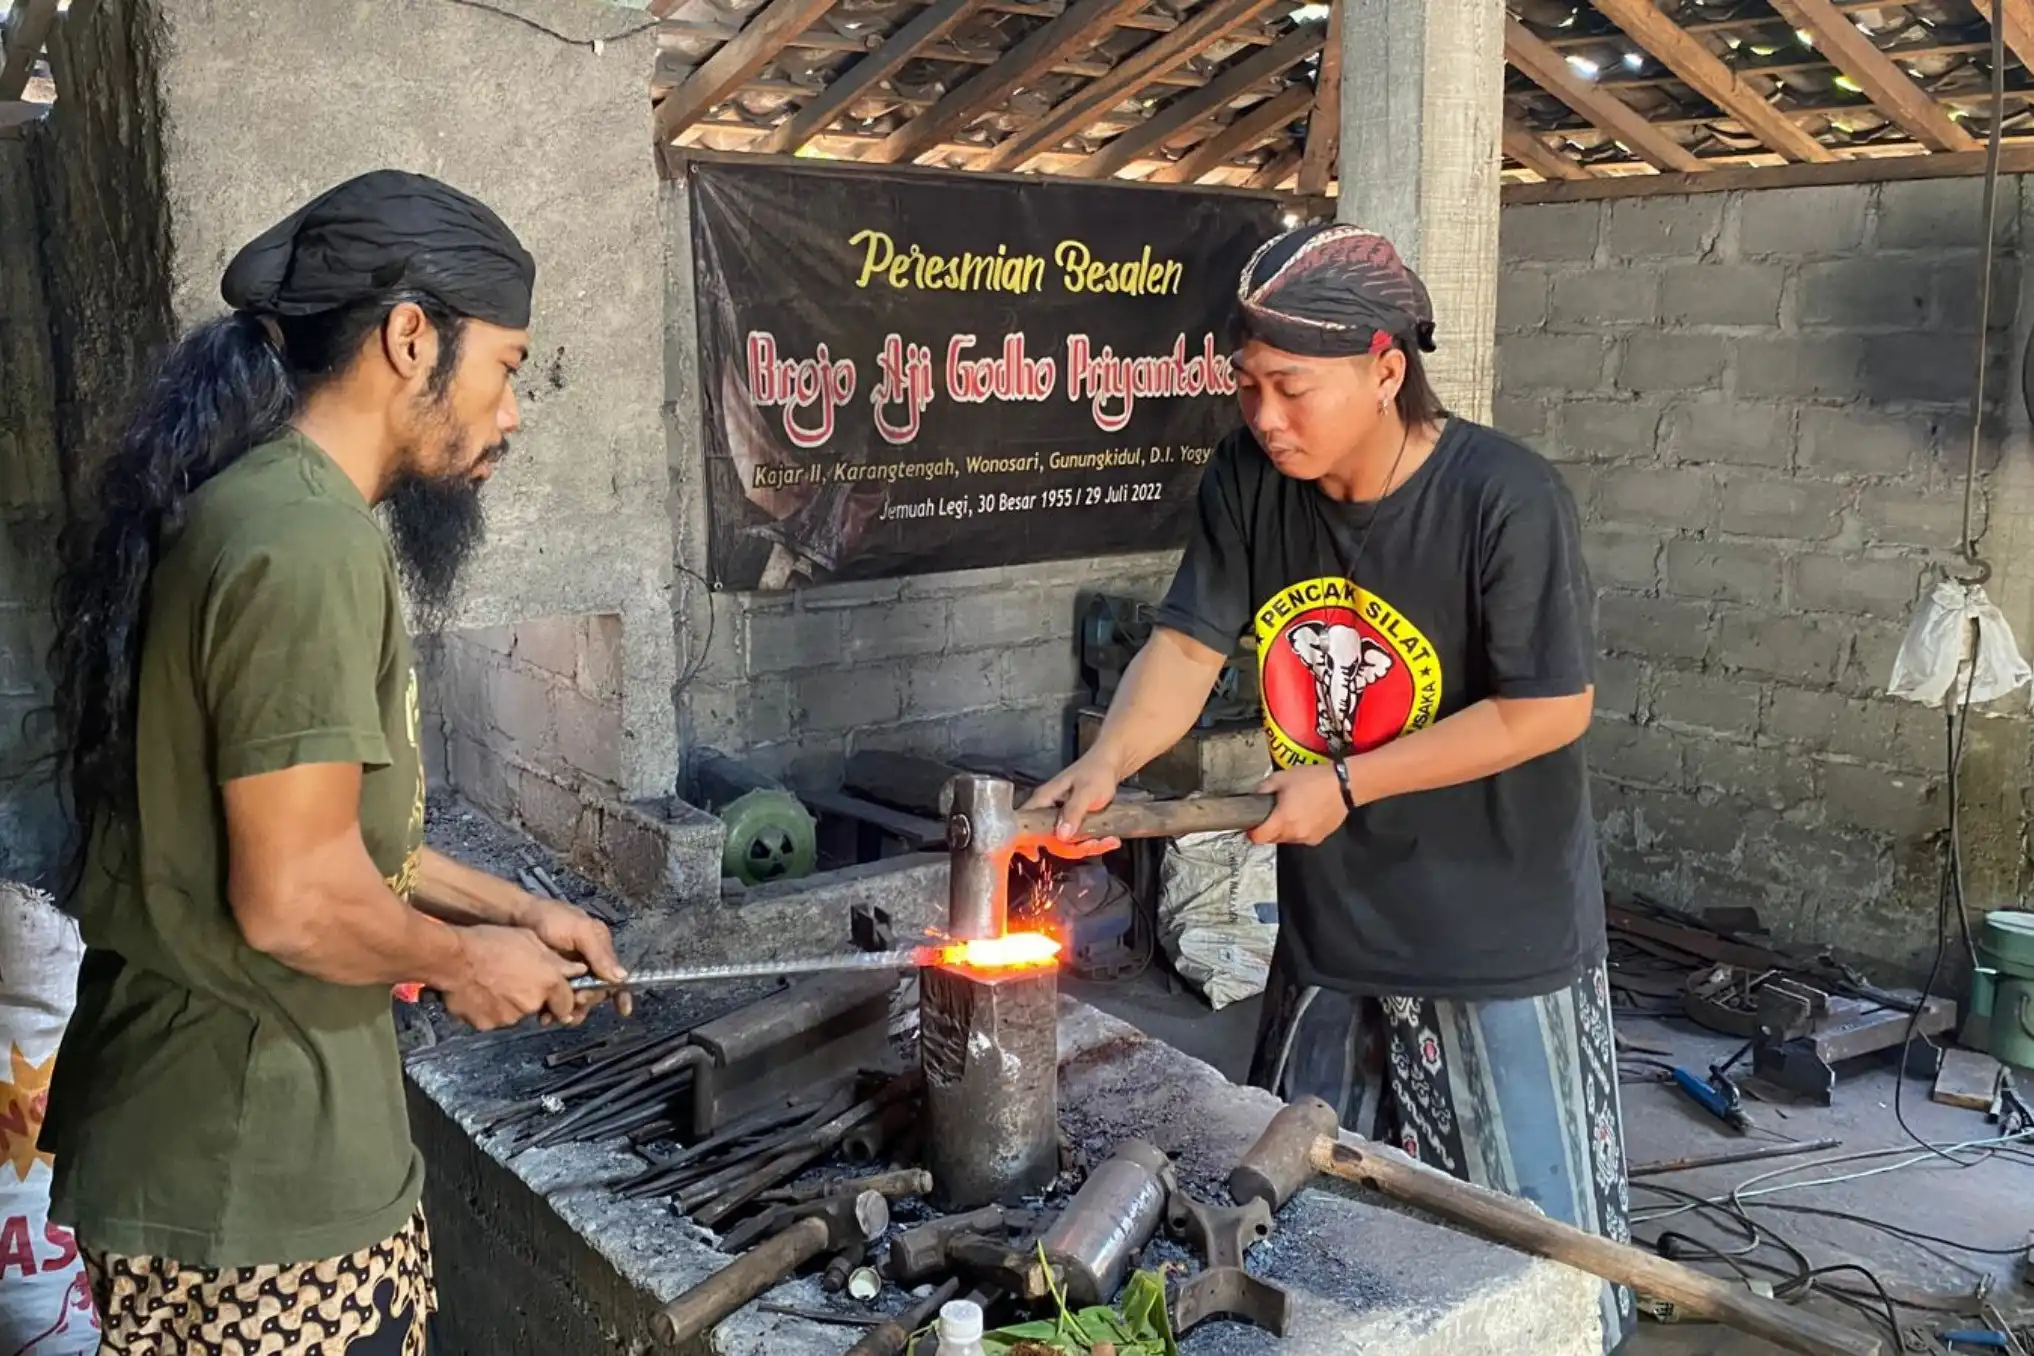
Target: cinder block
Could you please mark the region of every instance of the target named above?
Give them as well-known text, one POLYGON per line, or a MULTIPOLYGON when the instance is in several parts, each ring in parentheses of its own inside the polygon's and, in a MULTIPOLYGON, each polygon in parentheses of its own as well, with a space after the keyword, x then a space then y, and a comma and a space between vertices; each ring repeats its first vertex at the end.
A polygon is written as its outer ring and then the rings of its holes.
POLYGON ((1506 208, 1500 214, 1500 252, 1507 265, 1520 262, 1584 262, 1595 257, 1603 209, 1600 203, 1534 205, 1506 208))
POLYGON ((1661 275, 1660 317, 1669 325, 1750 327, 1768 327, 1777 325, 1786 272, 1782 266, 1701 264, 1666 268, 1661 275))
MULTIPOLYGON (((1981 257, 1972 257, 1943 263, 1932 270, 1930 290, 1933 296, 1933 331, 1938 334, 1977 334, 1982 299, 1983 273, 1981 257)), ((2014 322, 2019 288, 2019 267, 2016 259, 2000 258, 1993 260, 1988 323, 1991 331, 2010 331, 2014 322)))
POLYGON ((1710 615, 1708 605, 1684 600, 1650 598, 1607 592, 1599 601, 1598 631, 1605 650, 1651 660, 1702 661, 1710 646, 1710 615))
POLYGON ((586 809, 578 793, 531 769, 515 769, 516 817, 536 839, 556 851, 577 857, 585 845, 581 841, 582 818, 586 809))
MULTIPOLYGON (((1963 495, 1961 487, 1927 488, 1920 486, 1868 486, 1860 492, 1858 508, 1868 543, 1924 547, 1947 551, 1957 548, 1962 540, 1963 495)), ((1974 518, 1978 532, 1982 532, 1985 520, 1985 497, 1981 491, 1974 502, 1974 518)))
MULTIPOLYGON (((50 681, 47 665, 47 656, 54 637, 53 625, 44 606, 21 603, 0 603, 0 695, 27 695, 45 692, 50 681)), ((14 731, 0 731, 0 748, 13 741, 14 731)))
POLYGON ((1672 787, 1681 785, 1684 779, 1682 745, 1670 732, 1654 726, 1599 720, 1592 723, 1586 738, 1586 757, 1591 768, 1600 775, 1621 783, 1648 786, 1672 787))
POLYGON ((1723 377, 1730 343, 1721 336, 1642 332, 1631 334, 1622 341, 1617 380, 1619 387, 1636 392, 1709 390, 1718 387, 1723 377))
POLYGON ((905 708, 913 718, 944 716, 998 705, 1002 697, 999 682, 1000 653, 991 651, 979 651, 924 660, 909 666, 905 708))
POLYGON ((1494 397, 1492 425, 1498 430, 1533 447, 1551 459, 1563 459, 1569 454, 1548 436, 1551 417, 1550 405, 1542 400, 1517 395, 1499 394, 1494 397))
POLYGON ((1508 392, 1549 391, 1597 392, 1602 386, 1609 349, 1608 341, 1597 336, 1532 334, 1500 337, 1496 346, 1496 369, 1499 388, 1508 392))
POLYGON ((1644 467, 1606 467, 1600 474, 1598 508, 1609 523, 1691 529, 1705 527, 1713 515, 1716 496, 1714 479, 1702 472, 1680 468, 1644 467))
POLYGON ((1853 398, 1863 393, 1864 341, 1851 336, 1791 337, 1776 339, 1743 339, 1735 342, 1736 394, 1751 398, 1793 398, 1808 399, 1853 398))
POLYGON ((1813 762, 1782 751, 1713 739, 1690 740, 1687 747, 1687 777, 1696 789, 1714 791, 1775 810, 1786 810, 1811 803, 1816 797, 1813 762))
POLYGON ((956 719, 951 726, 952 749, 956 757, 1002 764, 1027 766, 1037 762, 1064 763, 1070 736, 1070 718, 1066 706, 1044 704, 978 711, 956 719))
POLYGON ((578 664, 578 619, 569 617, 548 617, 517 622, 511 628, 511 655, 516 661, 567 679, 576 679, 578 664))
POLYGON ((1917 327, 1927 323, 1935 269, 1926 261, 1910 258, 1876 256, 1804 265, 1800 271, 1796 303, 1796 322, 1807 327, 1889 328, 1917 327))
POLYGON ((1556 462, 1555 466, 1576 505, 1579 516, 1585 522, 1593 519, 1597 495, 1597 471, 1593 465, 1570 462, 1556 462))
MULTIPOLYGON (((1968 404, 1973 382, 1974 353, 1967 347, 1924 332, 1869 337, 1864 341, 1863 394, 1875 403, 1889 404, 1910 403, 1968 404)), ((2001 353, 1993 353, 1990 359, 1996 369, 2001 353)))
POLYGON ((1800 415, 1799 463, 1801 470, 1827 474, 1867 476, 1894 476, 1907 474, 1929 445, 1930 431, 1926 422, 1890 415, 1835 409, 1805 408, 1800 415))
POLYGON ((1724 799, 1710 800, 1687 794, 1653 794, 1634 797, 1635 839, 1639 850, 1665 850, 1685 859, 1691 856, 1720 860, 1734 857, 1748 828, 1742 807, 1724 799))
POLYGON ((1555 416, 1556 432, 1552 441, 1562 447, 1564 457, 1598 460, 1651 460, 1658 450, 1662 405, 1650 400, 1586 400, 1562 401, 1555 416))
POLYGON ((1940 830, 1944 818, 1930 779, 1923 776, 1891 774, 1877 768, 1826 761, 1819 769, 1828 821, 1834 825, 1854 827, 1903 839, 1915 838, 1940 830))
POLYGON ((747 617, 748 671, 753 674, 781 673, 840 666, 843 656, 843 612, 830 610, 817 612, 799 611, 753 613, 747 617))
POLYGON ((1599 586, 1626 589, 1638 592, 1651 592, 1658 587, 1662 538, 1657 532, 1638 532, 1593 528, 1584 531, 1583 542, 1584 556, 1592 579, 1599 586))
POLYGON ((1882 558, 1853 556, 1803 555, 1792 562, 1792 603, 1803 610, 1841 612, 1895 619, 1907 616, 1918 594, 1923 562, 1911 557, 1882 558))
POLYGON ((1839 694, 1819 688, 1809 689, 1786 685, 1775 685, 1767 705, 1760 731, 1762 738, 1815 751, 1829 750, 1837 723, 1848 715, 1851 704, 1839 694))
POLYGON ((1842 513, 1852 492, 1839 485, 1774 476, 1730 475, 1723 480, 1718 526, 1725 533, 1816 541, 1827 540, 1840 530, 1842 513))
POLYGON ((748 737, 759 742, 774 742, 790 738, 796 727, 799 711, 797 696, 798 684, 796 679, 777 680, 763 677, 748 686, 748 737))
POLYGON ((902 669, 889 665, 873 665, 846 672, 813 674, 798 680, 796 687, 794 730, 802 736, 846 731, 853 728, 894 722, 902 716, 904 683, 902 669))
POLYGON ((895 725, 865 728, 851 732, 848 741, 848 756, 868 750, 907 753, 943 759, 948 756, 955 717, 945 715, 921 720, 909 720, 895 725))
POLYGON ((581 691, 597 700, 619 701, 622 695, 624 658, 623 622, 620 615, 611 613, 582 616, 577 638, 578 646, 575 667, 577 681, 581 691))
POLYGON ((1672 671, 1657 674, 1649 705, 1653 722, 1670 728, 1711 733, 1749 743, 1758 727, 1762 691, 1757 682, 1721 674, 1672 671))
POLYGON ((1806 683, 1827 683, 1835 677, 1846 653, 1850 625, 1830 618, 1783 615, 1745 609, 1726 609, 1718 619, 1714 659, 1722 668, 1806 683))
POLYGON ((1746 403, 1734 400, 1707 400, 1678 405, 1669 415, 1667 443, 1675 460, 1693 463, 1715 462, 1783 469, 1791 464, 1794 444, 1794 407, 1787 405, 1746 403))
POLYGON ((1659 306, 1659 281, 1656 272, 1644 267, 1615 267, 1554 275, 1549 319, 1553 328, 1594 330, 1610 326, 1657 323, 1659 306))
MULTIPOLYGON (((681 695, 684 723, 681 744, 688 746, 701 745, 724 747, 763 737, 750 731, 748 692, 743 688, 728 688, 696 682, 684 688, 681 695)), ((771 738, 783 738, 785 732, 781 731, 771 738)))
POLYGON ((450 784, 462 797, 504 822, 512 820, 516 812, 515 775, 496 753, 472 736, 453 731, 447 737, 448 771, 450 784))
POLYGON ((1645 667, 1639 661, 1625 657, 1605 656, 1596 663, 1594 675, 1594 711, 1598 717, 1614 717, 1627 720, 1635 718, 1644 684, 1645 667))
POLYGON ((1830 724, 1826 745, 1830 753, 1856 760, 1918 772, 1939 772, 1947 766, 1948 755, 1946 726, 1941 712, 1896 699, 1846 700, 1832 700, 1840 713, 1830 724))
POLYGON ((1709 255, 1722 231, 1726 194, 1698 194, 1679 197, 1668 196, 1611 201, 1604 229, 1605 252, 1615 259, 1698 259, 1709 255))
POLYGON ((1006 700, 1013 704, 1029 704, 1046 700, 1071 698, 1080 688, 1079 656, 1070 637, 1007 650, 1000 657, 1002 691, 1006 700))
POLYGON ((1877 696, 1885 693, 1899 648, 1903 645, 1909 621, 1859 620, 1851 624, 1851 643, 1838 677, 1838 685, 1846 692, 1862 696, 1877 696))
POLYGON ((489 712, 494 729, 520 747, 526 757, 555 751, 555 739, 552 722, 553 690, 543 679, 497 660, 487 674, 489 712))
POLYGON ((558 753, 565 766, 575 773, 598 781, 610 788, 618 788, 621 779, 622 751, 622 715, 619 705, 598 703, 571 688, 557 692, 555 715, 558 753))
MULTIPOLYGON (((1881 184, 1878 195, 1876 246, 1881 250, 1913 249, 1937 251, 1961 247, 1978 248, 1984 244, 1983 180, 1978 177, 1881 184)), ((1995 244, 2010 244, 2017 238, 2017 194, 2001 190, 1995 199, 1995 244)))
POLYGON ((1533 268, 1509 268, 1500 271, 1496 312, 1496 322, 1499 332, 1521 332, 1535 330, 1544 326, 1548 317, 1549 301, 1549 277, 1545 270, 1533 268))
POLYGON ((1744 543, 1714 542, 1692 539, 1678 539, 1666 543, 1665 581, 1668 592, 1687 597, 1715 599, 1775 607, 1780 601, 1782 586, 1782 559, 1776 550, 1744 543))
POLYGON ((834 582, 799 590, 798 603, 803 610, 814 612, 873 609, 881 605, 895 603, 903 597, 905 589, 903 579, 834 582))
MULTIPOLYGON (((946 649, 950 654, 1020 645, 1057 636, 1071 639, 1076 633, 1078 609, 1076 596, 1065 589, 1010 588, 955 597, 950 608, 946 649)), ((1095 592, 1140 597, 1142 589, 1125 586, 1130 582, 1104 578, 1091 585, 1095 592)))
POLYGON ((945 599, 915 599, 852 609, 843 613, 845 630, 842 661, 848 665, 895 660, 936 653, 946 646, 948 635, 948 608, 954 604, 945 599))
MULTIPOLYGON (((1871 193, 1869 185, 1782 189, 1747 193, 1739 198, 1738 250, 1742 257, 1823 257, 1853 253, 1862 245, 1871 193)), ((1929 188, 1938 180, 1916 187, 1929 188)))

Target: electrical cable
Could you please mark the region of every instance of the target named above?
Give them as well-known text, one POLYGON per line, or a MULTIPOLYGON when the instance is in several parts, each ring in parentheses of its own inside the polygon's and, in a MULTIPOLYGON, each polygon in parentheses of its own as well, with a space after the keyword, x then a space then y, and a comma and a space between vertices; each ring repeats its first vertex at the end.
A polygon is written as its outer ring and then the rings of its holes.
POLYGON ((597 53, 606 43, 618 41, 659 27, 662 20, 654 19, 612 33, 583 38, 564 33, 526 15, 487 0, 449 0, 450 3, 498 15, 510 19, 536 31, 573 46, 591 49, 597 53))
POLYGON ((704 595, 707 621, 705 640, 683 673, 679 675, 674 684, 674 691, 682 692, 695 680, 708 660, 715 637, 716 617, 713 587, 703 574, 682 563, 676 567, 682 574, 698 582, 705 591, 704 595))

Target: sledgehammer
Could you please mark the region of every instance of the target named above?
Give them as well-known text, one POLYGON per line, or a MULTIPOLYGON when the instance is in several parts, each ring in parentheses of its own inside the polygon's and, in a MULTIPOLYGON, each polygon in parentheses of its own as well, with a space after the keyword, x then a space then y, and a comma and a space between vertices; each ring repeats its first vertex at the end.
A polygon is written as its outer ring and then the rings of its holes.
POLYGON ((1334 1110, 1319 1098, 1306 1098, 1281 1108, 1231 1176, 1230 1191, 1239 1204, 1261 1198, 1276 1212, 1317 1172, 1356 1183, 1518 1250, 1554 1260, 1652 1297, 1674 1301, 1682 1310, 1763 1339, 1802 1356, 1883 1356, 1885 1346, 1876 1336, 1794 1308, 1628 1244, 1618 1243, 1550 1219, 1527 1202, 1461 1181, 1414 1162, 1396 1150, 1341 1133, 1334 1110))
MULTIPOLYGON (((961 941, 1000 937, 1006 932, 1011 857, 1022 842, 1052 839, 1057 823, 1058 809, 1016 811, 1013 784, 1000 778, 966 774, 949 782, 942 796, 950 853, 949 935, 961 941)), ((1173 837, 1192 833, 1248 830, 1262 824, 1276 806, 1272 796, 1230 796, 1147 802, 1120 802, 1088 814, 1082 822, 1082 844, 1105 844, 1112 839, 1173 837)), ((1059 855, 1082 855, 1080 845, 1066 844, 1059 855)))

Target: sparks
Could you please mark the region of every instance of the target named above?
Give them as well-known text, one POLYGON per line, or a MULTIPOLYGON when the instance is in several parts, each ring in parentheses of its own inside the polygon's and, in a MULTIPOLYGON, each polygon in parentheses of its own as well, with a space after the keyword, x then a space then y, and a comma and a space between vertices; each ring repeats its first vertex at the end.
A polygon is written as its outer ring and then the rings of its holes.
POLYGON ((1011 932, 1000 938, 971 940, 941 948, 940 963, 950 967, 993 973, 1043 968, 1055 965, 1062 945, 1052 937, 1042 932, 1011 932))

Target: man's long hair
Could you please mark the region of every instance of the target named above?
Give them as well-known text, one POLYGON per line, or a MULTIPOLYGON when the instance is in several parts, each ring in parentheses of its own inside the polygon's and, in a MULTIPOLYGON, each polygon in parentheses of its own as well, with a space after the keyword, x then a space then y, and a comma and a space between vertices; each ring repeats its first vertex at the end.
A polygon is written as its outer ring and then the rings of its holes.
POLYGON ((430 295, 405 288, 313 316, 265 320, 240 312, 207 322, 184 335, 164 356, 141 392, 120 440, 76 499, 58 542, 60 566, 53 597, 54 767, 72 831, 58 879, 60 903, 71 910, 90 844, 98 833, 135 815, 137 683, 153 573, 184 519, 191 494, 293 420, 306 398, 353 366, 369 336, 404 302, 417 304, 440 335, 440 351, 429 383, 434 395, 446 390, 457 361, 462 320, 430 295), (270 338, 270 322, 282 339, 280 347, 270 338))

